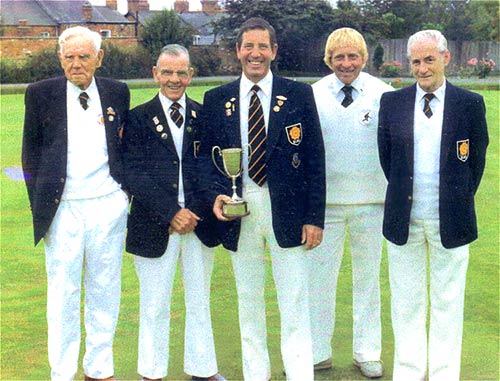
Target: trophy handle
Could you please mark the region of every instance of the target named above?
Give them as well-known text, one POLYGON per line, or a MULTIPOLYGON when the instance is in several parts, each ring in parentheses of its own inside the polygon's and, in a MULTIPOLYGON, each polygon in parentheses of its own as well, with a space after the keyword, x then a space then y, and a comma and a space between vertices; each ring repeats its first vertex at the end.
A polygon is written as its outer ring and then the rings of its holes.
POLYGON ((215 156, 215 151, 218 151, 220 157, 222 156, 222 152, 219 146, 214 146, 212 149, 212 159, 215 166, 222 175, 227 176, 227 174, 223 171, 222 170, 218 165, 215 156))

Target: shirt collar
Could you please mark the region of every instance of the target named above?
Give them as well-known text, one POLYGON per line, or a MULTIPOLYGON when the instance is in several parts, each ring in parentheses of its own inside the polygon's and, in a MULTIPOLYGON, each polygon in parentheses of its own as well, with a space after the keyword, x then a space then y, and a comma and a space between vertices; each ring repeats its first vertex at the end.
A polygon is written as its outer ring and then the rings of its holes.
POLYGON ((270 97, 272 92, 273 75, 271 70, 269 70, 265 77, 256 84, 251 81, 246 77, 244 73, 242 74, 240 84, 241 94, 246 95, 250 93, 251 89, 254 85, 258 85, 265 96, 270 97))
MULTIPOLYGON (((434 97, 441 102, 443 102, 445 97, 446 85, 446 79, 444 79, 443 84, 437 89, 432 93, 436 96, 434 97)), ((423 97, 428 92, 424 91, 417 83, 416 89, 417 87, 416 95, 416 99, 417 101, 421 101, 423 97)))
POLYGON ((67 83, 67 91, 74 95, 76 100, 79 96, 82 92, 86 92, 89 97, 90 102, 94 97, 94 99, 98 96, 98 92, 96 82, 94 77, 93 77, 91 82, 87 89, 83 90, 68 80, 67 83))
MULTIPOLYGON (((159 97, 162 104, 165 110, 169 110, 170 106, 175 102, 167 98, 160 90, 159 95, 159 97)), ((180 99, 176 101, 181 107, 181 111, 182 113, 182 109, 186 110, 186 97, 185 92, 180 99)))
MULTIPOLYGON (((341 91, 343 95, 342 88, 347 85, 345 84, 340 80, 338 78, 334 72, 333 75, 333 83, 332 85, 334 94, 338 95, 341 91)), ((356 79, 349 85, 352 86, 355 91, 360 92, 362 91, 362 87, 363 82, 361 78, 362 73, 360 71, 360 73, 356 79)))

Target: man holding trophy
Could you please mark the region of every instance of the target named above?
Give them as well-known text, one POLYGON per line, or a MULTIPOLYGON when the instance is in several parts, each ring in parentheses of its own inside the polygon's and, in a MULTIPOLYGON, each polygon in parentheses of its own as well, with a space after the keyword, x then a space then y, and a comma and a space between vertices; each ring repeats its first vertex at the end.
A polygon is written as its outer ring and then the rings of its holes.
POLYGON ((272 377, 266 339, 266 321, 264 292, 266 268, 266 248, 269 250, 281 318, 281 350, 286 373, 290 380, 313 381, 313 367, 308 297, 306 251, 321 244, 325 205, 325 170, 323 141, 312 90, 309 85, 288 80, 273 74, 270 69, 278 48, 274 28, 263 19, 253 18, 242 24, 237 38, 236 51, 244 72, 238 80, 206 92, 204 100, 204 113, 201 144, 202 170, 215 215, 219 220, 219 236, 225 248, 230 249, 238 294, 244 380, 267 381, 272 377))
POLYGON ((143 380, 160 380, 167 376, 169 352, 170 300, 177 264, 180 260, 185 293, 186 313, 184 371, 192 376, 192 380, 226 380, 218 372, 212 331, 210 311, 210 281, 213 264, 213 247, 219 243, 214 227, 216 221, 210 209, 202 201, 197 162, 199 143, 197 138, 201 106, 186 96, 185 91, 191 80, 193 71, 190 65, 189 53, 183 46, 172 44, 163 48, 153 69, 153 77, 160 86, 160 92, 151 100, 132 109, 123 136, 124 163, 127 186, 133 196, 128 223, 126 251, 135 255, 134 262, 140 285, 140 316, 138 372, 143 376, 143 380))

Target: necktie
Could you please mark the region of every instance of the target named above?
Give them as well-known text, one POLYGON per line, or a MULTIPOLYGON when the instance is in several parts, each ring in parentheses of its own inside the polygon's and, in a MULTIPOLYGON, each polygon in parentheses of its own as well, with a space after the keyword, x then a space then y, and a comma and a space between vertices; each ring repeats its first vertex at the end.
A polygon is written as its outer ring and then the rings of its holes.
POLYGON ((181 107, 179 103, 175 102, 170 106, 170 116, 172 120, 177 126, 180 129, 183 123, 183 117, 181 113, 180 114, 180 109, 181 107))
POLYGON ((432 109, 430 107, 430 101, 436 96, 432 93, 426 93, 424 96, 424 104, 423 111, 425 115, 429 118, 433 115, 432 109))
POLYGON ((81 107, 85 110, 87 110, 89 106, 88 105, 89 96, 88 95, 86 92, 81 92, 79 96, 79 99, 81 107))
POLYGON ((266 134, 264 116, 261 103, 257 93, 260 89, 256 84, 251 89, 252 93, 249 107, 248 130, 248 142, 251 147, 251 155, 249 159, 249 176, 257 185, 262 186, 266 180, 266 165, 265 161, 266 147, 266 134))
POLYGON ((353 87, 349 85, 347 85, 343 87, 342 90, 344 92, 345 96, 341 104, 342 104, 343 107, 347 107, 353 102, 352 93, 353 87))

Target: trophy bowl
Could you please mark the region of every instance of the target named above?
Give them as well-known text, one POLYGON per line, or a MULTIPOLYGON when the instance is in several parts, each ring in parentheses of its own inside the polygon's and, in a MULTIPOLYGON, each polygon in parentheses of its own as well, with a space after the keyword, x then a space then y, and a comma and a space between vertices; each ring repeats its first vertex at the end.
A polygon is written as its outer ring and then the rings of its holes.
POLYGON ((212 159, 217 169, 224 175, 232 180, 232 187, 233 193, 231 197, 231 201, 224 202, 222 209, 222 213, 224 217, 231 219, 244 217, 250 213, 247 206, 247 202, 237 195, 236 179, 241 175, 242 169, 242 164, 243 148, 232 148, 222 149, 216 145, 212 149, 212 159), (215 157, 216 150, 222 162, 224 170, 221 169, 217 163, 216 156, 215 157))

